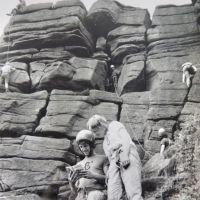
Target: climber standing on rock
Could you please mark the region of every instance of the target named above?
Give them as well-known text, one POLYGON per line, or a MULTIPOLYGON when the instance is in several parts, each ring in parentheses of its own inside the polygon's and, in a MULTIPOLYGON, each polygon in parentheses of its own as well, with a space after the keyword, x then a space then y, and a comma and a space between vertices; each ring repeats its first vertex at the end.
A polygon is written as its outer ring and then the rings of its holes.
POLYGON ((118 80, 120 72, 116 69, 114 65, 111 65, 110 67, 112 71, 111 73, 112 81, 114 86, 115 92, 118 92, 117 88, 118 90, 118 80))
POLYGON ((16 69, 16 68, 12 66, 10 62, 6 62, 3 66, 0 71, 2 80, 2 85, 4 82, 5 86, 5 91, 8 92, 9 92, 9 82, 11 73, 15 71, 16 69))
POLYGON ((161 139, 161 143, 160 154, 161 155, 164 157, 164 152, 172 143, 173 145, 173 141, 170 139, 169 138, 167 133, 165 129, 164 128, 160 128, 158 131, 158 135, 161 139))
POLYGON ((192 79, 194 76, 197 70, 197 69, 191 62, 187 62, 183 64, 182 67, 183 74, 182 77, 182 81, 184 84, 185 82, 188 88, 191 86, 192 79))
POLYGON ((125 188, 125 195, 128 200, 141 200, 143 199, 141 195, 142 191, 141 184, 141 162, 137 150, 136 145, 132 142, 131 138, 128 133, 123 124, 117 121, 113 121, 108 123, 105 117, 98 115, 94 115, 88 120, 87 125, 88 129, 97 134, 103 134, 105 135, 103 144, 103 148, 105 153, 109 160, 109 168, 107 174, 108 181, 107 188, 108 200, 119 200, 124 199, 124 194, 123 192, 125 188))
POLYGON ((16 7, 16 8, 13 9, 10 14, 6 14, 9 16, 14 16, 14 15, 22 13, 24 9, 26 6, 26 1, 24 0, 19 0, 19 2, 16 7))
POLYGON ((85 158, 74 166, 70 167, 65 167, 68 172, 68 178, 71 190, 73 194, 76 198, 76 200, 106 200, 106 192, 105 177, 105 173, 108 167, 107 164, 108 164, 106 156, 102 155, 99 155, 95 154, 94 150, 95 144, 95 137, 93 133, 91 131, 87 130, 83 130, 78 133, 76 137, 76 141, 79 147, 80 151, 84 154, 85 158))

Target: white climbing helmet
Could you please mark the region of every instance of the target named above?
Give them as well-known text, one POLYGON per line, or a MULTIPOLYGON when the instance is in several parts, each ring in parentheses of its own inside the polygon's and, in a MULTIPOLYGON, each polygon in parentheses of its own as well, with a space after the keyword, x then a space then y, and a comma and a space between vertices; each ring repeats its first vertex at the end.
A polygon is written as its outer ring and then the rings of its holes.
POLYGON ((193 65, 191 62, 187 62, 183 64, 182 63, 182 68, 184 68, 189 67, 193 65))
POLYGON ((158 131, 158 135, 161 137, 165 135, 166 135, 166 130, 164 128, 160 128, 158 131))
POLYGON ((110 68, 113 69, 116 67, 113 65, 111 65, 110 68))
POLYGON ((82 141, 89 141, 90 143, 94 143, 95 141, 95 136, 91 131, 87 130, 82 130, 80 131, 79 131, 76 137, 76 141, 78 144, 82 141))

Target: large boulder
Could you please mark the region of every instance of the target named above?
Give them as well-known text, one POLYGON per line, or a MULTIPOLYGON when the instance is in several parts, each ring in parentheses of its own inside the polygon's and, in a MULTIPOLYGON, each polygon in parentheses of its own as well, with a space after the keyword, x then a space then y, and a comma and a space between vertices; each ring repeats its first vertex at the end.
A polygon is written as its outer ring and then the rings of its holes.
POLYGON ((172 174, 173 174, 175 164, 175 160, 173 159, 168 158, 164 158, 163 156, 158 153, 153 156, 152 157, 143 167, 142 171, 143 173, 143 177, 147 178, 152 177, 164 176, 168 176, 172 174))
POLYGON ((149 29, 148 32, 148 40, 152 42, 155 41, 163 39, 169 39, 175 37, 180 37, 180 38, 193 35, 196 33, 198 33, 197 18, 195 15, 194 8, 192 5, 177 6, 171 5, 167 5, 169 6, 159 6, 157 7, 153 17, 152 24, 154 25, 153 28, 149 29))
POLYGON ((88 13, 86 21, 90 30, 97 36, 106 36, 109 31, 113 29, 116 25, 116 23, 118 16, 119 8, 117 4, 113 1, 101 0, 99 0, 93 4, 88 13))
MULTIPOLYGON (((76 134, 82 129, 86 129, 86 125, 88 118, 95 114, 99 114, 105 116, 109 121, 117 119, 118 113, 118 109, 119 99, 116 103, 112 102, 106 102, 107 97, 106 97, 104 101, 104 93, 103 92, 101 98, 95 97, 94 93, 92 96, 88 95, 84 96, 80 94, 74 92, 57 90, 53 90, 50 96, 49 103, 47 107, 47 112, 45 116, 41 120, 35 132, 42 135, 52 135, 58 137, 64 136, 68 138, 75 138, 76 134)), ((101 134, 96 136, 101 139, 105 136, 101 134)), ((105 93, 105 97, 110 95, 105 93)))
MULTIPOLYGON (((87 57, 92 55, 94 48, 94 42, 93 37, 88 31, 84 24, 85 18, 87 14, 86 8, 81 1, 77 0, 72 1, 57 1, 53 8, 51 3, 35 4, 26 6, 20 14, 12 16, 9 23, 5 29, 2 43, 4 47, 1 47, 0 52, 4 52, 5 55, 9 54, 11 58, 16 59, 16 54, 16 50, 21 50, 17 55, 17 56, 21 56, 21 61, 34 61, 38 59, 38 52, 33 52, 32 54, 28 54, 26 52, 22 52, 23 49, 27 49, 34 48, 39 50, 47 48, 64 47, 67 55, 69 52, 77 56, 81 55, 87 57), (31 56, 36 53, 33 57, 31 56)), ((5 56, 1 55, 0 60, 5 60, 5 56)), ((56 54, 59 55, 59 50, 56 54)), ((63 53, 61 50, 61 56, 63 53)))
POLYGON ((145 127, 145 123, 147 119, 147 114, 149 107, 149 92, 136 92, 132 93, 129 93, 122 95, 123 103, 120 118, 120 122, 122 122, 125 126, 134 142, 139 143, 143 143, 144 141, 145 127))
POLYGON ((40 160, 54 160, 63 161, 69 164, 75 164, 76 162, 76 156, 69 152, 71 145, 70 140, 63 138, 58 139, 54 138, 41 137, 31 136, 23 136, 15 138, 4 137, 2 138, 2 142, 0 145, 1 152, 0 153, 0 157, 3 158, 7 158, 11 157, 22 158, 40 160))
POLYGON ((39 160, 41 161, 31 159, 13 158, 0 158, 0 165, 1 167, 0 172, 1 184, 4 184, 8 186, 7 190, 19 190, 26 189, 26 191, 32 191, 30 190, 37 192, 37 187, 43 185, 60 185, 65 184, 67 183, 66 178, 66 174, 64 170, 64 168, 66 164, 60 161, 46 160, 39 160))
POLYGON ((18 195, 13 194, 9 195, 8 193, 8 196, 1 197, 2 200, 28 200, 26 199, 33 200, 42 200, 39 196, 35 194, 32 194, 18 195))
POLYGON ((20 62, 20 61, 24 62, 28 62, 33 59, 32 58, 33 55, 38 53, 39 52, 38 50, 34 48, 26 49, 22 49, 18 50, 8 51, 8 46, 5 50, 3 47, 2 52, 1 54, 0 52, 0 60, 3 64, 4 63, 8 60, 7 59, 13 58, 11 60, 16 62, 20 62))
POLYGON ((118 81, 118 90, 119 94, 121 94, 131 92, 135 92, 144 91, 145 89, 145 81, 144 68, 145 66, 143 61, 138 61, 140 62, 134 62, 129 64, 123 65, 122 71, 118 81))
POLYGON ((5 29, 5 34, 9 34, 9 39, 13 41, 10 47, 11 50, 16 49, 30 48, 35 48, 39 49, 47 47, 52 47, 65 45, 70 45, 72 41, 78 41, 74 44, 87 47, 91 54, 93 47, 93 41, 90 34, 86 29, 80 20, 77 16, 70 16, 65 18, 55 19, 47 21, 40 21, 36 23, 23 23, 11 25, 6 31, 5 29))
POLYGON ((105 90, 106 79, 108 71, 106 62, 98 60, 74 57, 67 61, 63 61, 60 65, 59 62, 53 62, 46 64, 42 62, 36 62, 30 63, 31 70, 32 90, 39 90, 44 89, 48 90, 55 89, 69 89, 77 91, 88 89, 96 89, 105 90))
POLYGON ((87 18, 87 22, 90 28, 96 36, 105 36, 109 33, 108 32, 117 27, 125 24, 128 25, 135 25, 137 26, 144 25, 148 27, 150 24, 150 18, 148 13, 146 9, 135 8, 123 5, 116 1, 98 0, 98 1, 94 3, 92 7, 90 9, 87 18))
POLYGON ((183 106, 183 104, 187 94, 187 90, 186 87, 182 87, 177 89, 172 87, 166 87, 166 89, 161 87, 157 90, 160 91, 159 95, 157 95, 155 96, 154 94, 156 90, 155 89, 152 93, 152 95, 150 98, 150 106, 147 118, 151 120, 168 119, 174 119, 179 116, 180 113, 183 106), (175 95, 177 95, 178 91, 180 94, 181 95, 177 98, 171 99, 171 96, 175 95), (154 99, 155 97, 155 101, 154 103, 154 99), (153 100, 152 98, 153 96, 153 100))
POLYGON ((37 125, 41 117, 46 106, 48 95, 46 91, 42 91, 37 93, 29 94, 11 93, 7 93, 1 94, 0 99, 1 104, 0 113, 0 123, 1 121, 0 130, 1 134, 9 135, 11 134, 18 135, 29 134, 33 133, 33 132, 37 125))
POLYGON ((59 19, 64 17, 73 16, 77 16, 82 20, 85 18, 86 14, 86 10, 83 8, 79 6, 72 6, 68 7, 63 7, 53 10, 48 9, 40 10, 36 11, 36 12, 20 15, 16 15, 16 16, 12 18, 12 25, 14 24, 32 22, 46 21, 55 19, 59 19))

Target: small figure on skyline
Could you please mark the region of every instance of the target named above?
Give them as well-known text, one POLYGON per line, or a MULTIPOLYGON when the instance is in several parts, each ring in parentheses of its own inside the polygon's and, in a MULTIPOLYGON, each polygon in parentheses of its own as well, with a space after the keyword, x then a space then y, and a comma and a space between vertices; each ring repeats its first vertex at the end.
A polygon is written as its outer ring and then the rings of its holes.
POLYGON ((14 15, 22 13, 22 12, 24 8, 25 6, 26 8, 26 1, 24 0, 19 0, 19 2, 16 7, 17 8, 15 8, 11 11, 12 12, 6 15, 10 16, 14 16, 14 15))

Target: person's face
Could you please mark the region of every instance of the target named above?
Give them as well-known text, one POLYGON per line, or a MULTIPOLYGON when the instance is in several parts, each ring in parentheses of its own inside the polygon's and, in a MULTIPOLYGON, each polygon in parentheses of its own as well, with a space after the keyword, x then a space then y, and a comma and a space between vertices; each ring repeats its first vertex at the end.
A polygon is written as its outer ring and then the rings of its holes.
POLYGON ((86 156, 90 156, 92 152, 92 148, 91 148, 90 144, 84 141, 79 143, 79 147, 82 153, 86 156))
POLYGON ((97 135, 95 136, 101 136, 99 137, 106 135, 107 131, 107 129, 106 125, 99 123, 95 126, 91 127, 91 131, 97 135))

